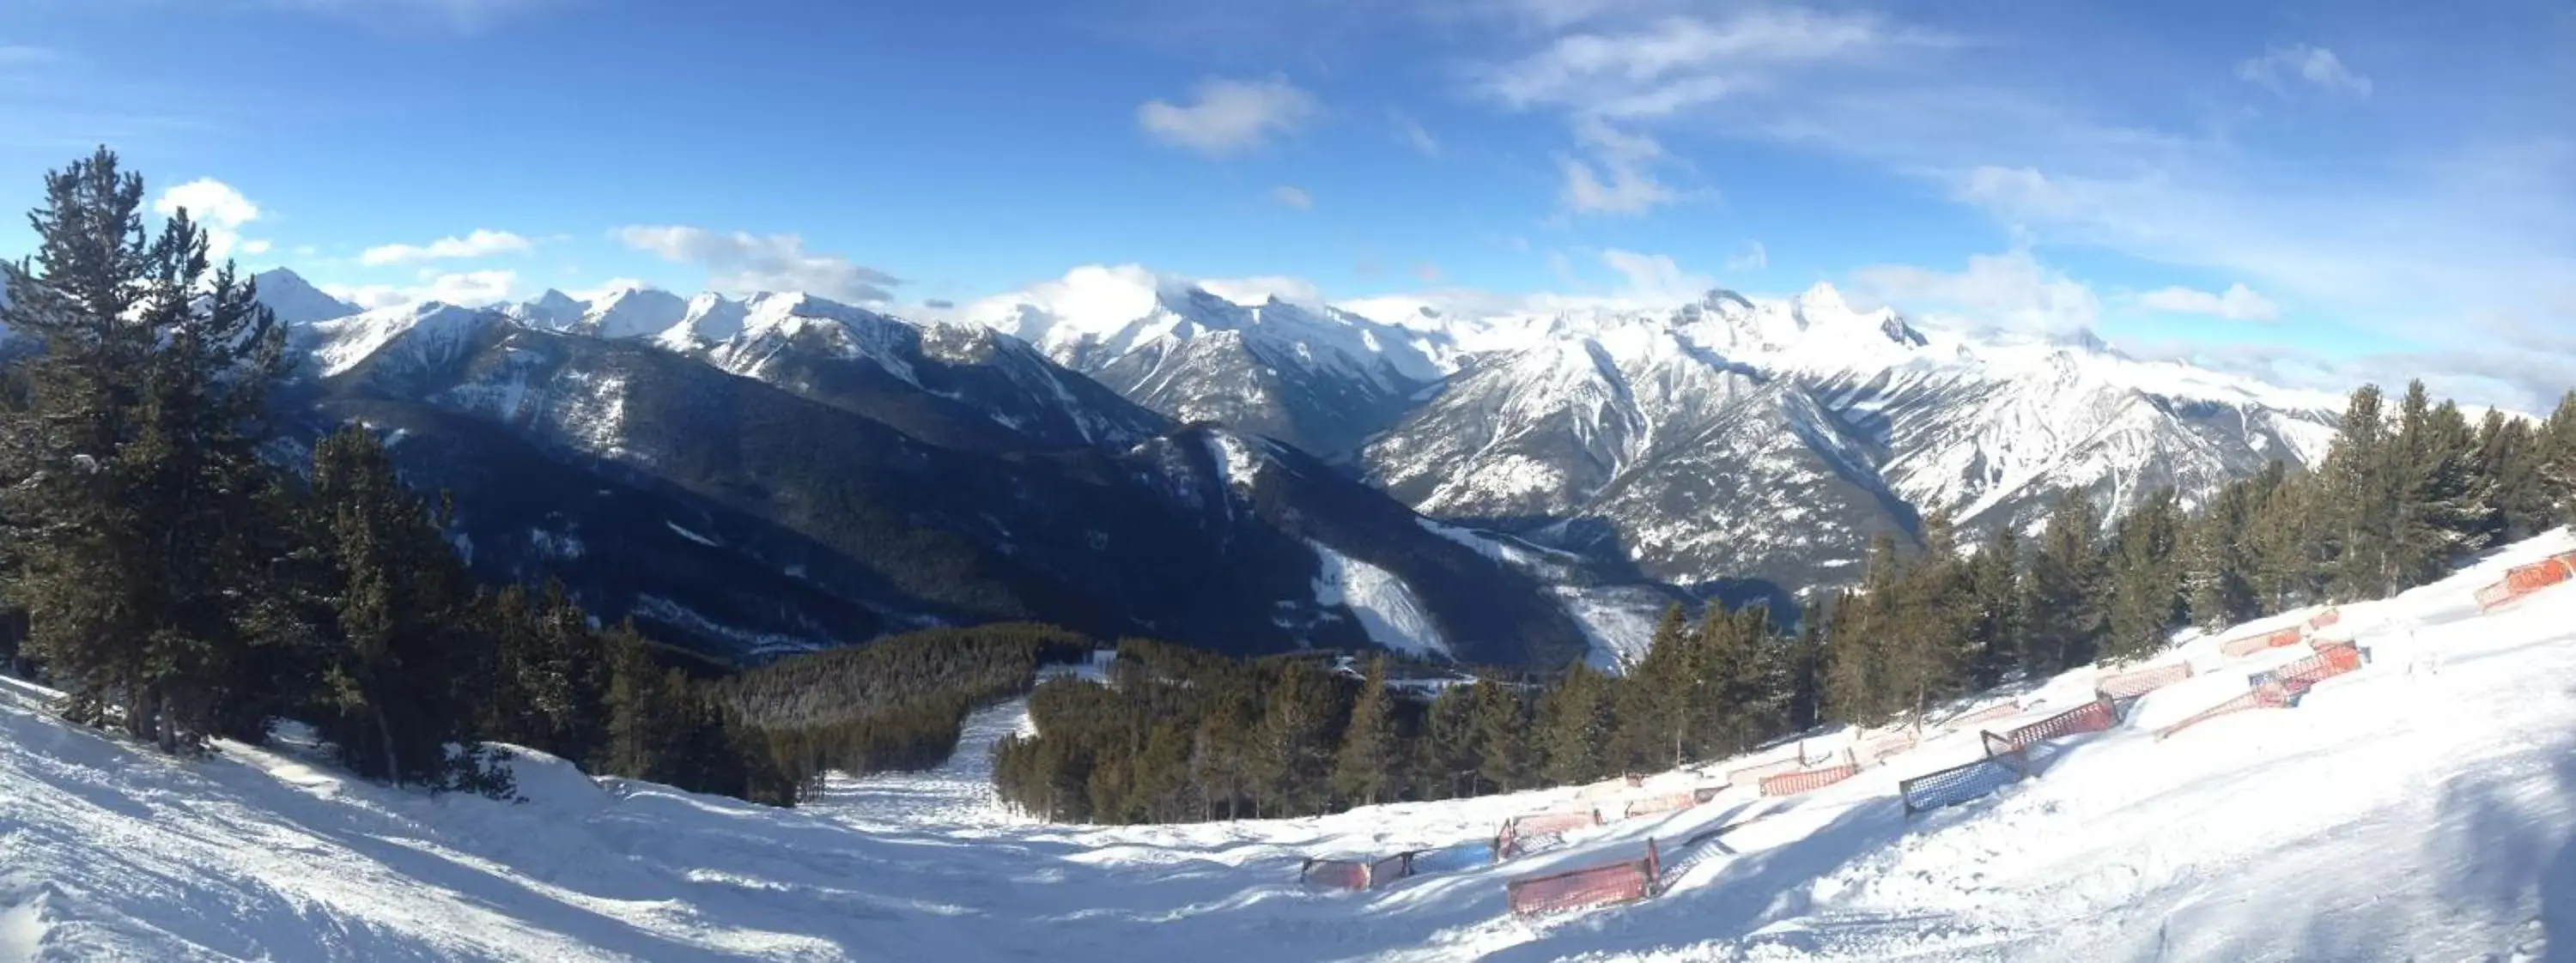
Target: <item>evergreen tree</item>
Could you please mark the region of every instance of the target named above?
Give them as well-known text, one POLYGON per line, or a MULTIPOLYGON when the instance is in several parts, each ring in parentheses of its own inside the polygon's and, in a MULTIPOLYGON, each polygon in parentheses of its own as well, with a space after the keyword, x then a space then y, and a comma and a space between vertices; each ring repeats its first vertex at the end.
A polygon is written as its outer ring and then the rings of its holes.
POLYGON ((2576 524, 2576 389, 2566 393, 2542 426, 2535 441, 2535 458, 2543 497, 2558 508, 2559 521, 2576 524))
POLYGON ((1342 797, 1366 806, 1394 799, 1400 782, 1400 746, 1392 712, 1392 697, 1388 691, 1386 659, 1381 655, 1372 659, 1361 691, 1355 700, 1335 764, 1333 779, 1335 789, 1342 797))
POLYGON ((2331 590, 2336 599, 2374 598, 2394 581, 2393 552, 2399 518, 2396 454, 2388 432, 2382 396, 2377 387, 2366 385, 2351 395, 2336 438, 2320 474, 2321 499, 2313 506, 2327 523, 2311 535, 2327 536, 2317 547, 2333 560, 2331 590))
POLYGON ((1266 708, 1256 733, 1250 763, 1258 815, 1293 816, 1321 812, 1334 744, 1332 722, 1340 714, 1331 680, 1305 660, 1287 661, 1265 695, 1266 708))
POLYGON ((2023 669, 2034 676, 2050 675, 2094 659, 2103 631, 2101 556, 2095 544, 2096 518, 2091 500, 2080 491, 2068 490, 2055 502, 2024 577, 2020 619, 2024 627, 2023 669))
POLYGON ((2186 529, 2184 539, 2188 553, 2185 589, 2191 621, 2206 629, 2215 630, 2249 620, 2257 616, 2256 566, 2251 523, 2260 485, 2254 480, 2240 480, 2226 484, 2186 529))
POLYGON ((68 718, 93 725, 117 719, 128 733, 173 751, 196 751, 217 731, 242 727, 232 702, 268 683, 246 676, 261 625, 258 582, 272 565, 260 534, 276 529, 273 475, 257 454, 268 435, 266 393, 286 372, 280 328, 229 266, 211 271, 206 233, 180 210, 148 244, 140 213, 144 185, 103 149, 46 178, 46 199, 30 218, 40 246, 31 263, 0 267, 9 296, 0 324, 44 346, 28 364, 25 402, 7 426, 5 515, 17 555, 11 600, 29 614, 27 649, 69 693, 68 718))
POLYGON ((1419 746, 1417 767, 1426 798, 1457 798, 1474 795, 1481 762, 1475 724, 1478 691, 1484 686, 1452 685, 1445 687, 1430 705, 1419 746))
POLYGON ((2544 477, 2539 436, 2532 424, 2522 419, 2506 417, 2501 411, 2490 409, 2480 423, 2477 439, 2479 473, 2492 483, 2495 512, 2487 532, 2489 542, 2496 544, 2515 542, 2533 536, 2559 523, 2544 477))
POLYGON ((464 629, 463 605, 470 596, 462 566, 442 539, 426 505, 402 486, 382 445, 364 427, 350 425, 320 441, 314 451, 312 507, 331 575, 325 592, 334 602, 333 625, 321 660, 320 729, 349 764, 364 775, 445 787, 453 774, 444 746, 471 741, 475 692, 471 688, 481 635, 464 629))
POLYGON ((1828 675, 1826 640, 1828 619, 1825 599, 1818 597, 1808 601, 1802 611, 1800 625, 1785 660, 1784 705, 1784 724, 1790 731, 1802 731, 1820 724, 1824 718, 1826 682, 1828 675))
POLYGON ((1606 750, 1616 727, 1611 681, 1578 659, 1541 699, 1539 731, 1543 761, 1540 773, 1546 783, 1568 785, 1593 782, 1613 774, 1608 767, 1606 750))
POLYGON ((1474 685, 1474 726, 1478 755, 1477 775, 1496 791, 1514 791, 1532 786, 1536 766, 1529 731, 1527 702, 1520 690, 1508 685, 1487 682, 1474 685))
POLYGON ((2020 551, 2018 534, 2012 524, 2000 524, 1972 561, 1969 583, 1971 617, 1967 634, 1975 649, 1968 666, 1969 684, 1980 690, 1997 686, 2019 661, 2023 646, 2020 613, 2020 551))
POLYGON ((2120 660, 2140 659, 2161 650, 2184 619, 2183 571, 2181 566, 2182 516, 2175 490, 2166 487, 2139 503, 2120 523, 2115 541, 2103 655, 2120 660))
POLYGON ((2427 408, 2428 395, 2421 381, 2413 382, 2401 408, 2400 427, 2390 469, 2395 475, 2397 517, 2392 529, 2389 579, 2378 596, 2383 597, 2444 577, 2466 554, 2486 548, 2496 528, 2495 479, 2481 472, 2476 436, 2454 403, 2447 401, 2427 408))
POLYGON ((1622 770, 1663 769, 1679 763, 1684 748, 1682 744, 1688 725, 1686 709, 1689 688, 1693 684, 1691 662, 1695 635, 1681 607, 1668 605, 1644 655, 1632 663, 1616 688, 1615 713, 1618 727, 1613 761, 1622 770))
POLYGON ((709 749, 701 731, 711 723, 709 707, 701 706, 685 678, 656 664, 630 620, 610 632, 604 641, 609 681, 604 700, 608 715, 607 738, 602 768, 608 772, 675 785, 686 785, 689 773, 721 758, 722 751, 709 749))

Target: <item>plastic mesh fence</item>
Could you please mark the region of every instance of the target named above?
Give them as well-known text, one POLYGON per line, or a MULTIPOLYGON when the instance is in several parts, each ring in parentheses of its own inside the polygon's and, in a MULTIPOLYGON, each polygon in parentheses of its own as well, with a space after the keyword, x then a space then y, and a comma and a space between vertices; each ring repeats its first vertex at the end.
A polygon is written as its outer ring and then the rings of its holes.
POLYGON ((2301 694, 2323 679, 2358 670, 2363 663, 2358 647, 2348 644, 2319 647, 2315 654, 2270 670, 2249 675, 2249 684, 2256 687, 2275 683, 2291 696, 2301 694))
POLYGON ((1366 871, 1367 885, 1372 888, 1382 887, 1414 874, 1414 853, 1408 852, 1388 857, 1369 864, 1366 871))
POLYGON ((2069 735, 2106 731, 2117 723, 2117 708, 2108 699, 2098 699, 2075 708, 2014 729, 2002 735, 2003 743, 2011 750, 2021 750, 2040 742, 2069 735))
POLYGON ((2256 709, 2288 707, 2288 694, 2277 685, 2256 686, 2243 694, 2213 706, 2191 716, 2156 730, 2155 739, 2164 740, 2186 729, 2225 715, 2256 709))
POLYGON ((2221 647, 2222 654, 2231 658, 2240 658, 2273 648, 2297 644, 2303 637, 2303 630, 2297 626, 2254 636, 2250 636, 2223 643, 2221 647))
POLYGON ((1980 798, 2025 778, 2027 774, 2027 758, 2016 750, 1961 765, 1924 774, 1900 782, 1900 792, 1908 814, 1950 806, 1980 798))
POLYGON ((1626 805, 1623 818, 1634 818, 1678 811, 1691 808, 1706 800, 1695 790, 1647 797, 1631 801, 1626 805))
POLYGON ((1948 721, 1942 726, 1946 730, 1954 731, 1994 720, 2012 716, 2020 711, 2018 704, 2007 702, 1975 711, 1948 721))
POLYGON ((1761 779, 1773 775, 1797 770, 1802 766, 1802 760, 1794 757, 1769 763, 1745 767, 1729 771, 1727 775, 1727 785, 1738 787, 1749 786, 1757 786, 1761 779))
POLYGON ((1760 791, 1763 796, 1786 796, 1800 794, 1849 779, 1860 771, 1857 765, 1848 764, 1821 769, 1775 775, 1761 780, 1760 791))
POLYGON ((2339 608, 2331 607, 2308 619, 2306 626, 2312 629, 2320 629, 2336 625, 2342 620, 2339 608))
POLYGON ((1852 753, 1855 762, 1862 766, 1873 765, 1889 756, 1911 749, 1920 742, 1920 734, 1916 730, 1907 729, 1866 738, 1854 746, 1852 753))
POLYGON ((1601 825, 1597 810, 1583 810, 1529 814, 1513 818, 1505 823, 1494 842, 1494 854, 1497 861, 1513 858, 1547 844, 1568 831, 1601 825))
POLYGON ((1641 785, 1641 777, 1630 775, 1602 781, 1582 787, 1577 793, 1577 799, 1586 801, 1613 798, 1637 788, 1641 785))
POLYGON ((2482 609, 2491 609, 2576 577, 2576 553, 2567 553, 2539 562, 2516 567, 2508 571, 2504 579, 2479 591, 2475 596, 2482 609))
POLYGON ((2103 699, 2123 699, 2134 698, 2164 687, 2189 679, 2194 672, 2188 663, 2174 663, 2167 665, 2126 672, 2100 678, 2097 682, 2097 695, 2103 699))
POLYGON ((1370 866, 1360 862, 1340 860, 1310 860, 1306 861, 1301 870, 1301 881, 1305 886, 1318 889, 1359 890, 1369 888, 1370 866))
POLYGON ((1507 881, 1507 893, 1512 912, 1522 915, 1537 915, 1641 900, 1654 895, 1659 866, 1651 851, 1646 858, 1543 875, 1517 878, 1507 881))

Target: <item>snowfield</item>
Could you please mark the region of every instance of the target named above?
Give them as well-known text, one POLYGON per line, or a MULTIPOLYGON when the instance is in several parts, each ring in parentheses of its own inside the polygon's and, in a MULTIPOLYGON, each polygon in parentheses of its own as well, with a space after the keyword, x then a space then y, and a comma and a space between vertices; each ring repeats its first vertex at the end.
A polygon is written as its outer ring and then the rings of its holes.
MULTIPOLYGON (((937 773, 837 781, 809 808, 783 812, 616 779, 590 780, 551 758, 521 760, 522 804, 425 795, 352 781, 301 753, 224 744, 217 759, 183 764, 63 726, 33 709, 33 688, 9 682, 0 698, 0 960, 184 960, 1332 960, 2530 960, 2576 960, 2576 588, 2563 587, 2482 616, 2469 595, 2511 565, 2576 546, 2564 530, 2509 549, 2457 578, 2384 602, 2345 606, 2341 627, 2372 653, 2367 667, 2320 683, 2296 708, 2229 715, 2159 741, 2149 731, 2242 691, 2242 674, 2306 654, 2303 646, 2225 661, 2219 632, 2178 649, 2202 674, 2146 696, 2119 727, 2039 749, 2042 775, 1983 800, 1908 818, 1896 794, 1897 780, 1978 757, 1974 731, 1934 737, 1855 778, 1796 798, 1763 800, 1736 788, 1697 808, 1577 832, 1561 847, 1490 866, 1483 844, 1506 817, 1575 804, 1572 788, 1456 802, 1396 804, 1314 819, 1113 828, 1036 825, 994 806, 985 748, 1027 722, 1020 703, 977 712, 959 756, 937 773), (1506 910, 1505 878, 1634 856, 1650 837, 1664 846, 1666 894, 1627 906, 1524 922, 1506 910), (1422 875, 1365 893, 1309 892, 1295 881, 1301 857, 1378 855, 1423 848, 1422 875), (1748 818, 1751 822, 1692 849, 1679 841, 1748 818)), ((2091 698, 2090 669, 2022 692, 2028 721, 2091 698)), ((1810 756, 1850 736, 1808 739, 1810 756)))

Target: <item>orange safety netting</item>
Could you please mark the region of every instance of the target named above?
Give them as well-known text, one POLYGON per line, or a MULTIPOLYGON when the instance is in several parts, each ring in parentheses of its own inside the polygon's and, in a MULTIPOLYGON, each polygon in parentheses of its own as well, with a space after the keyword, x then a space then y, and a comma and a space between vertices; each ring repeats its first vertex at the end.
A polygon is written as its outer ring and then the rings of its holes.
POLYGON ((2155 739, 2163 740, 2185 729, 2218 717, 2242 711, 2266 708, 2286 708, 2289 704, 2288 695, 2279 685, 2257 685, 2245 693, 2155 731, 2155 739))
POLYGON ((1576 799, 1585 801, 1612 798, 1639 787, 1642 781, 1641 777, 1634 775, 1627 775, 1606 780, 1585 786, 1578 790, 1576 799))
POLYGON ((2144 669, 2102 677, 2097 680, 2097 695, 2104 699, 2133 698, 2188 679, 2193 675, 2193 668, 2187 663, 2175 663, 2168 665, 2144 669))
POLYGON ((2489 609, 2576 577, 2576 551, 2510 569, 2503 580, 2475 593, 2482 609, 2489 609))
POLYGON ((1998 737, 2012 750, 2021 750, 2042 741, 2069 735, 2106 731, 2118 722, 2116 707, 2108 699, 2098 699, 2078 707, 2014 729, 1998 737))
POLYGON ((1634 818, 1684 810, 1711 800, 1718 791, 1714 788, 1702 788, 1681 792, 1663 794, 1630 801, 1624 811, 1623 818, 1634 818))
POLYGON ((1661 867, 1655 844, 1650 840, 1645 858, 1545 875, 1512 879, 1507 882, 1508 901, 1513 912, 1526 916, 1641 900, 1655 895, 1661 867))
POLYGON ((1905 729, 1870 737, 1860 742, 1853 748, 1852 755, 1858 765, 1873 765, 1889 756, 1915 747, 1920 742, 1920 733, 1911 729, 1905 729))
POLYGON ((1727 784, 1736 787, 1757 785, 1762 778, 1799 769, 1804 764, 1800 758, 1793 757, 1773 762, 1745 767, 1730 771, 1727 775, 1727 784))
POLYGON ((1369 887, 1370 866, 1356 861, 1308 859, 1301 868, 1301 882, 1308 887, 1324 889, 1361 890, 1369 887))
POLYGON ((1372 888, 1381 887, 1414 874, 1413 863, 1416 852, 1405 852, 1379 860, 1367 866, 1367 883, 1372 888))
POLYGON ((2324 679, 2358 670, 2363 662, 2359 649, 2351 643, 2318 647, 2316 654, 2252 676, 2249 681, 2257 685, 2267 682, 2279 683, 2289 695, 2299 695, 2324 679))
POLYGON ((1765 796, 1784 796, 1800 794, 1848 779, 1860 772, 1858 765, 1848 764, 1820 769, 1774 775, 1760 780, 1760 793, 1765 796))
POLYGON ((1601 824, 1597 809, 1529 814, 1517 817, 1506 822, 1496 837, 1493 847, 1496 861, 1508 859, 1529 851, 1532 846, 1576 829, 1593 827, 1601 824))
POLYGON ((2270 649, 2297 644, 2303 637, 2303 630, 2297 626, 2225 642, 2221 647, 2222 654, 2231 658, 2240 658, 2270 649))
POLYGON ((2340 609, 2336 607, 2331 607, 2308 619, 2306 626, 2312 629, 2320 629, 2336 625, 2341 621, 2340 609))

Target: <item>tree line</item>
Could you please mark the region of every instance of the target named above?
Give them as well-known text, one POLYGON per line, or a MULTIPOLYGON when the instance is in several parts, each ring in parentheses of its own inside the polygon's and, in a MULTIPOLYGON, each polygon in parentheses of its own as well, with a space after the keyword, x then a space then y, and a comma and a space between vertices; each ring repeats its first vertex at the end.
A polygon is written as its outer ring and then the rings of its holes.
POLYGON ((1237 660, 1149 642, 1127 641, 1107 686, 1067 680, 1040 686, 1030 701, 1037 734, 1007 739, 995 749, 996 786, 1004 801, 1049 819, 1117 823, 1307 815, 1391 800, 1437 799, 1566 784, 1726 757, 1824 722, 1883 725, 2016 678, 2041 678, 2098 660, 2133 661, 2153 656, 2188 626, 2212 630, 2310 605, 2386 597, 2441 578, 2478 552, 2576 519, 2576 392, 2540 423, 2491 411, 2475 422, 2415 382, 2390 411, 2376 386, 2354 391, 2320 469, 2303 473, 2277 461, 2191 505, 2166 488, 2106 525, 2089 494, 2063 491, 2030 534, 2004 523, 1968 550, 1945 515, 1925 520, 1922 552, 1902 553, 1892 535, 1875 541, 1859 586, 1810 598, 1795 625, 1774 625, 1766 608, 1665 614, 1645 652, 1613 675, 1580 661, 1538 680, 1499 670, 1421 701, 1388 690, 1383 659, 1359 680, 1321 670, 1311 659, 1237 660))
POLYGON ((204 754, 217 737, 260 743, 285 719, 308 723, 339 760, 361 775, 407 785, 514 795, 500 742, 548 753, 588 769, 780 805, 791 804, 829 768, 858 772, 944 760, 970 705, 1030 686, 1039 660, 1078 647, 1064 631, 1016 625, 899 638, 864 650, 789 660, 729 679, 709 680, 628 624, 600 627, 562 587, 478 586, 447 539, 451 509, 404 486, 384 441, 363 425, 343 425, 301 452, 271 402, 291 370, 283 329, 231 266, 211 264, 207 233, 180 210, 154 235, 140 218, 144 184, 104 149, 47 177, 45 199, 29 218, 40 244, 30 259, 0 266, 0 325, 34 346, 0 369, 0 665, 60 687, 68 721, 111 729, 174 754, 204 754))

